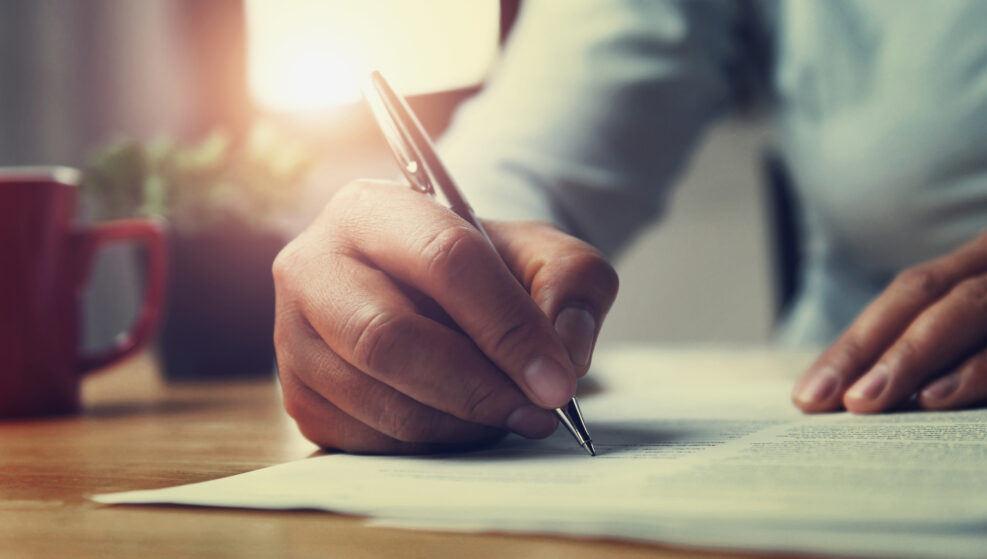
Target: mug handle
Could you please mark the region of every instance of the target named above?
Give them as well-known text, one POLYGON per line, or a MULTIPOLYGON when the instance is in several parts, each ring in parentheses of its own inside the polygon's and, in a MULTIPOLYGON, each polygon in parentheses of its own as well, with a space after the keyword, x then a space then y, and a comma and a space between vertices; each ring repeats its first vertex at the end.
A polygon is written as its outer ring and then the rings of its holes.
POLYGON ((160 222, 146 219, 124 219, 96 225, 73 233, 73 244, 78 260, 78 281, 77 286, 80 290, 87 280, 94 255, 103 246, 128 240, 135 241, 146 249, 145 285, 142 303, 132 326, 120 335, 111 346, 92 354, 80 356, 78 365, 79 373, 85 374, 125 358, 143 346, 151 337, 162 313, 167 262, 166 258, 164 225, 160 222))

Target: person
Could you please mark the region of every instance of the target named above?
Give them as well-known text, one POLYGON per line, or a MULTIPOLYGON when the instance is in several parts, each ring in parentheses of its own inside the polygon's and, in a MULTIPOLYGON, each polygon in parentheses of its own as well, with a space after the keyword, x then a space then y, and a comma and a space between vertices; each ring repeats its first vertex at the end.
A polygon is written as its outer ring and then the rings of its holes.
POLYGON ((310 226, 281 252, 274 266, 277 295, 276 345, 286 408, 309 439, 325 447, 355 452, 421 452, 488 443, 508 432, 544 438, 558 426, 549 410, 567 402, 590 365, 595 339, 617 292, 618 280, 608 260, 661 211, 671 182, 708 125, 759 88, 776 109, 781 151, 804 209, 802 287, 778 337, 787 343, 831 344, 794 386, 793 401, 806 412, 886 413, 914 399, 922 409, 943 410, 982 404, 987 398, 987 218, 987 3, 975 1, 708 2, 578 0, 567 2, 527 2, 491 79, 477 99, 461 110, 441 146, 447 163, 489 230, 497 250, 455 215, 398 182, 359 181, 342 189, 310 226))

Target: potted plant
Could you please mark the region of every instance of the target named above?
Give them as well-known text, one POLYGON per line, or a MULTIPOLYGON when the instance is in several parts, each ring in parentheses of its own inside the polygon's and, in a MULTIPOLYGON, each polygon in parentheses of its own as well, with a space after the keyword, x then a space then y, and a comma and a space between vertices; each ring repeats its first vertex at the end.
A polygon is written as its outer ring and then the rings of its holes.
POLYGON ((145 143, 124 139, 96 151, 83 171, 82 190, 100 202, 99 218, 139 215, 163 217, 169 225, 170 267, 167 305, 158 343, 162 363, 168 380, 210 379, 271 374, 273 363, 274 290, 270 270, 274 258, 286 240, 277 223, 298 204, 304 179, 314 159, 304 145, 283 136, 270 124, 257 124, 238 142, 222 131, 213 132, 199 142, 187 143, 162 138, 145 143))

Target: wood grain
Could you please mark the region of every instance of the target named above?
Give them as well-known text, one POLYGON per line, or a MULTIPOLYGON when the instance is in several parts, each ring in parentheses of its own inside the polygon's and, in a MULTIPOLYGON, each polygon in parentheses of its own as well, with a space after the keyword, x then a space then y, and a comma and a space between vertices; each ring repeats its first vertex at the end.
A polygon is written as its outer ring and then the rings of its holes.
POLYGON ((616 559, 647 557, 739 557, 745 555, 599 540, 490 534, 470 535, 402 531, 362 526, 364 519, 311 511, 282 512, 159 506, 105 506, 88 501, 88 496, 98 493, 162 487, 213 479, 305 457, 317 450, 300 436, 282 409, 278 387, 274 380, 209 384, 166 385, 159 380, 153 359, 143 355, 122 366, 89 379, 84 386, 84 412, 79 416, 0 423, 0 558, 169 557, 233 557, 448 558, 553 557, 576 559, 605 556, 616 559))

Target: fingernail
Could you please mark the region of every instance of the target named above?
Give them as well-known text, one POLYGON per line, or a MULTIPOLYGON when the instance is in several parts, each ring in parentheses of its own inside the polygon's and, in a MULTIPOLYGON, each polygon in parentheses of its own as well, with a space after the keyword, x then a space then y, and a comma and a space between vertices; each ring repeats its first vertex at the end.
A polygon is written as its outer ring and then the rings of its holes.
POLYGON ((507 418, 506 425, 511 431, 530 439, 539 439, 547 437, 555 431, 558 421, 553 413, 535 406, 527 405, 514 410, 507 418))
POLYGON ((570 358, 574 365, 581 367, 588 365, 591 357, 596 331, 596 322, 592 314, 585 309, 576 307, 567 307, 558 314, 555 323, 555 328, 569 352, 570 358))
POLYGON ((830 397, 836 389, 839 383, 839 379, 831 367, 824 367, 814 373, 797 394, 796 399, 805 403, 818 403, 824 401, 830 397))
POLYGON ((945 398, 954 392, 958 388, 959 382, 958 374, 952 374, 941 378, 932 383, 922 391, 922 397, 927 399, 936 400, 945 398))
POLYGON ((863 400, 872 400, 877 398, 884 390, 887 384, 889 375, 887 366, 883 364, 878 364, 861 378, 847 393, 848 398, 863 400))
POLYGON ((559 407, 571 400, 574 390, 573 383, 563 368, 559 364, 549 357, 542 356, 536 358, 527 365, 523 372, 524 379, 531 390, 542 403, 554 407, 559 407))

